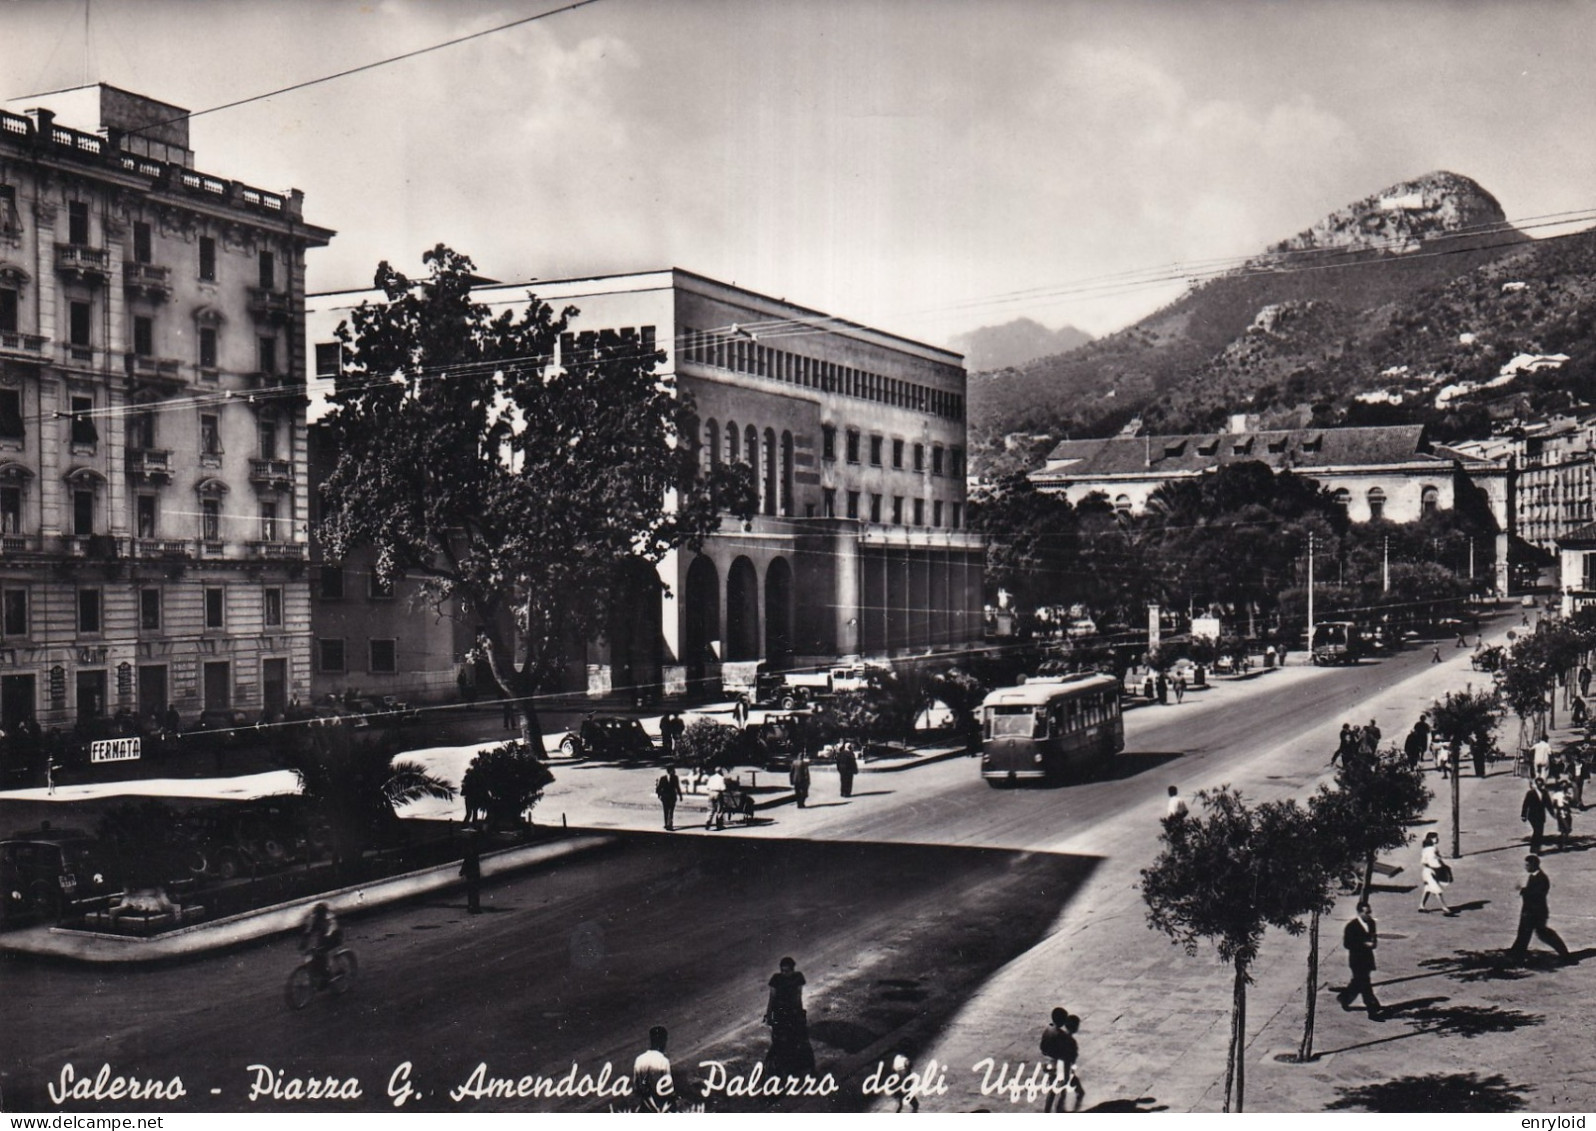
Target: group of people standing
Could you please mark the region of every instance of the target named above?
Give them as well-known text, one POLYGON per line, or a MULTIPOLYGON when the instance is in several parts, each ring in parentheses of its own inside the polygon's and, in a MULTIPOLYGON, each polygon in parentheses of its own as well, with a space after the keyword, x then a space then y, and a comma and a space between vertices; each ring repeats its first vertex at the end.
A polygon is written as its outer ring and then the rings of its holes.
POLYGON ((1347 765, 1359 758, 1373 759, 1378 752, 1382 733, 1375 720, 1371 719, 1365 727, 1356 727, 1349 723, 1343 723, 1337 748, 1330 759, 1332 765, 1339 763, 1347 765))

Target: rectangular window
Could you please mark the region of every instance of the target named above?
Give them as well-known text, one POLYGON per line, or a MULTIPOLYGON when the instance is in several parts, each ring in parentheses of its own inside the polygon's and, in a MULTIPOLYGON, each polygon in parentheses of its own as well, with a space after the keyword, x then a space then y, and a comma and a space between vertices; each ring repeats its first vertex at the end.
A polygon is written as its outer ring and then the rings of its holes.
POLYGON ((956 529, 962 528, 963 518, 963 504, 958 502, 951 503, 951 520, 950 524, 951 528, 956 529))
POLYGON ((869 517, 869 521, 875 523, 881 523, 883 495, 872 493, 870 496, 869 517))
POLYGON ((219 416, 212 414, 201 414, 200 419, 200 429, 201 453, 214 456, 223 454, 219 431, 219 416))
POLYGON ((342 345, 339 341, 318 343, 315 347, 315 359, 316 375, 320 377, 334 377, 341 371, 341 353, 342 345))
POLYGON ((80 589, 78 595, 78 633, 83 634, 96 634, 102 632, 101 605, 102 595, 99 589, 80 589))
POLYGON ((128 446, 135 450, 155 448, 156 424, 156 414, 150 411, 142 411, 130 416, 128 426, 128 446))
POLYGON ((944 472, 944 449, 939 445, 934 445, 932 449, 932 456, 931 471, 934 476, 941 476, 944 472))
POLYGON ((144 539, 152 539, 156 538, 157 502, 156 495, 139 495, 136 499, 136 521, 137 537, 144 539))
POLYGON ((92 398, 72 396, 69 403, 71 417, 70 428, 71 443, 77 445, 96 445, 98 440, 97 429, 92 414, 94 403, 92 398))
POLYGON ((259 368, 261 372, 274 375, 277 371, 277 341, 275 337, 260 337, 258 341, 258 352, 259 368))
POLYGON ((160 632, 162 621, 162 613, 161 590, 157 588, 146 588, 139 591, 140 627, 141 631, 160 632))
POLYGON ((23 439, 26 432, 22 414, 22 398, 21 391, 16 389, 0 389, 0 437, 15 439, 23 439))
POLYGON ((904 440, 900 439, 894 439, 892 443, 892 466, 896 469, 902 469, 904 465, 904 440))
POLYGON ((940 500, 934 500, 932 510, 932 526, 940 528, 943 524, 943 502, 940 500))
POLYGON ((279 588, 268 588, 263 591, 263 622, 265 627, 272 628, 281 627, 283 623, 283 591, 279 588))
POLYGON ((950 474, 955 477, 961 477, 965 474, 964 461, 964 449, 960 447, 955 447, 950 450, 950 474))
POLYGON ((277 458, 278 421, 273 413, 263 412, 258 423, 259 458, 269 460, 277 458))
POLYGON ((368 584, 368 598, 375 600, 391 600, 395 594, 393 578, 384 579, 374 569, 367 574, 368 584))
POLYGON ((903 497, 894 496, 892 508, 892 523, 896 525, 902 525, 904 516, 903 497))
POLYGON ((13 333, 18 332, 18 291, 8 288, 0 288, 0 332, 13 333))
POLYGON ((320 597, 325 600, 341 600, 344 596, 344 571, 341 565, 323 565, 320 570, 320 597))
POLYGON ((857 430, 849 429, 846 434, 846 457, 848 462, 857 464, 860 460, 860 434, 857 430))
POLYGON ((198 333, 198 362, 201 368, 208 369, 216 369, 218 365, 217 332, 214 327, 200 327, 198 333))
POLYGON ((823 488, 822 495, 822 517, 833 519, 836 515, 836 488, 823 488))
POLYGON ((153 319, 145 316, 135 316, 133 320, 133 352, 140 357, 150 357, 154 355, 153 340, 153 319))
POLYGON ((204 628, 209 629, 225 629, 225 590, 220 588, 206 588, 204 592, 204 628))
POLYGON ((216 282, 216 245, 213 237, 200 237, 199 244, 199 278, 204 281, 216 282))
POLYGON ((836 429, 834 425, 822 425, 822 458, 826 460, 836 460, 836 429))
POLYGON ((73 245, 82 246, 87 245, 90 239, 89 228, 89 207, 87 201, 69 201, 68 232, 68 242, 73 245))
POLYGON ((340 673, 345 671, 345 648, 343 639, 319 639, 318 644, 318 666, 320 671, 331 673, 340 673))
POLYGON ((274 502, 265 502, 260 505, 260 537, 263 542, 277 542, 278 526, 278 504, 274 502))
POLYGON ((22 491, 20 487, 12 486, 0 487, 0 533, 9 534, 18 534, 22 532, 22 491))
POLYGON ((86 490, 73 492, 73 532, 75 536, 83 537, 94 533, 94 492, 86 490))
POLYGON ((261 250, 258 257, 259 271, 259 286, 265 290, 272 290, 276 289, 275 268, 275 257, 271 251, 261 250))
POLYGON ((16 207, 16 191, 13 185, 0 185, 0 232, 19 234, 21 230, 20 217, 16 207))
POLYGON ((913 501, 913 514, 914 520, 913 525, 918 526, 924 526, 925 511, 924 498, 915 498, 913 501))
POLYGON ((133 253, 134 261, 141 264, 148 264, 152 262, 152 231, 149 223, 142 221, 135 221, 133 225, 133 253))
POLYGON ((861 496, 859 491, 849 490, 847 494, 846 517, 857 520, 860 516, 860 500, 861 496))
POLYGON ((913 469, 917 472, 923 472, 925 469, 925 449, 923 444, 917 443, 913 447, 913 469))
POLYGON ((3 609, 0 626, 5 636, 25 636, 28 632, 28 611, 27 590, 19 588, 8 588, 3 591, 3 599, 0 604, 3 609))
POLYGON ((92 329, 90 304, 85 302, 71 302, 69 311, 70 323, 70 345, 81 347, 90 347, 92 329))
POLYGON ((221 512, 219 499, 205 499, 201 501, 202 539, 208 542, 215 542, 220 541, 220 524, 221 512))
POLYGON ((370 639, 369 643, 369 669, 370 673, 389 674, 397 672, 396 655, 396 641, 392 639, 370 639))
POLYGON ((882 466, 884 437, 873 434, 870 438, 870 465, 877 467, 882 466))

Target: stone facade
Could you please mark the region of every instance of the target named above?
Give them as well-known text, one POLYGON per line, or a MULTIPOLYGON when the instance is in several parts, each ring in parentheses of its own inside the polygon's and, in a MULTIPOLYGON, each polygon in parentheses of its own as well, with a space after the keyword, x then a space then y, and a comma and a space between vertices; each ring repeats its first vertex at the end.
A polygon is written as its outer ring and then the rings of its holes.
POLYGON ((306 573, 306 479, 303 319, 305 250, 327 244, 333 232, 304 223, 300 193, 275 194, 194 170, 185 111, 100 85, 73 92, 66 102, 99 120, 59 125, 52 109, 0 110, 0 720, 8 727, 30 714, 47 727, 124 710, 149 715, 173 705, 188 723, 204 709, 259 709, 308 695, 310 606, 306 573))

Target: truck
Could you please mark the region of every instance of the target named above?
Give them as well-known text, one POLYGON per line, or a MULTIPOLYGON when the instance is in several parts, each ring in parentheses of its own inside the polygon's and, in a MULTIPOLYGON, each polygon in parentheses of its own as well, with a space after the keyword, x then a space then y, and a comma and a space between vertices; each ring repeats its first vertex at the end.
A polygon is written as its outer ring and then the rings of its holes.
POLYGON ((1315 624, 1311 639, 1311 654, 1313 663, 1319 666, 1354 663, 1366 653, 1366 640, 1358 625, 1350 621, 1331 621, 1315 624))
POLYGON ((775 704, 783 710, 791 710, 809 705, 827 696, 843 692, 864 690, 876 685, 888 670, 883 667, 860 663, 838 665, 811 671, 759 672, 756 684, 756 702, 775 704))

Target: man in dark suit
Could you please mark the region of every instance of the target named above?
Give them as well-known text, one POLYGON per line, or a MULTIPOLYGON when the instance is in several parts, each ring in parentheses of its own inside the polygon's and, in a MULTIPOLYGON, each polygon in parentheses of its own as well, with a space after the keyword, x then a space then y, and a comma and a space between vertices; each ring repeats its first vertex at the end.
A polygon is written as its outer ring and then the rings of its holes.
POLYGON ((1529 824, 1531 829, 1530 844, 1531 853, 1538 855, 1541 850, 1547 811, 1546 801, 1541 780, 1537 778, 1532 781, 1525 795, 1521 807, 1521 820, 1529 824))
POLYGON ((1521 909, 1517 936, 1508 953, 1511 960, 1519 964, 1525 960, 1529 941, 1532 934, 1554 949, 1565 963, 1573 961, 1567 946, 1557 933, 1548 926, 1549 910, 1548 903, 1549 879, 1539 868, 1540 860, 1535 854, 1525 857, 1527 877, 1520 889, 1521 909))
POLYGON ((1367 901, 1357 903, 1356 915, 1345 926, 1342 943, 1346 949, 1351 977, 1348 984, 1337 996, 1343 1010, 1350 1010, 1352 999, 1361 995, 1370 1020, 1385 1021, 1383 1010, 1373 991, 1371 976, 1376 968, 1377 926, 1367 901))

